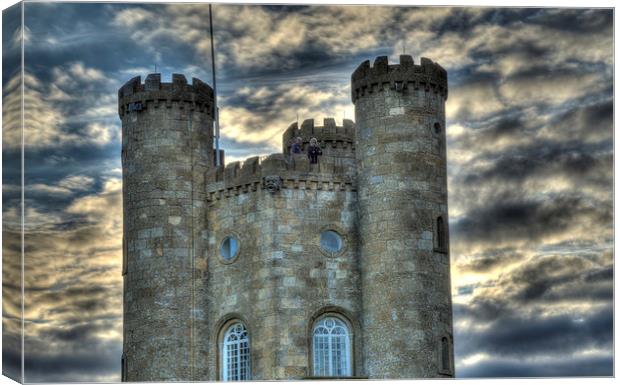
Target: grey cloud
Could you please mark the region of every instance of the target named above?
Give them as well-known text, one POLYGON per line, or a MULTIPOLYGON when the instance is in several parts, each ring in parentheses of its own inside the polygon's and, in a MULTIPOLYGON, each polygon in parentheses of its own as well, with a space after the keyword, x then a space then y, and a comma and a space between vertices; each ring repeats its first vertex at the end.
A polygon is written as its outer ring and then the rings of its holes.
POLYGON ((464 184, 474 185, 484 181, 489 184, 492 180, 507 181, 522 181, 530 177, 561 176, 576 178, 582 183, 585 177, 604 186, 610 186, 612 157, 609 153, 611 142, 588 144, 574 140, 568 141, 547 140, 541 139, 529 144, 509 148, 497 153, 483 153, 476 158, 482 161, 493 160, 487 168, 475 169, 461 178, 464 184), (608 171, 601 175, 601 170, 608 171))
POLYGON ((552 10, 545 12, 539 12, 531 17, 529 21, 547 28, 551 28, 569 32, 592 33, 607 33, 611 27, 613 19, 613 12, 609 9, 563 9, 561 10, 552 10))
POLYGON ((512 106, 535 106, 542 111, 548 110, 555 106, 561 105, 588 94, 601 93, 606 90, 608 79, 607 75, 599 69, 582 66, 575 66, 564 68, 547 65, 540 65, 525 68, 504 78, 499 87, 499 91, 503 100, 507 101, 512 106))
POLYGON ((111 341, 98 343, 91 341, 87 344, 76 344, 77 348, 66 347, 62 351, 52 352, 34 341, 27 339, 26 344, 25 366, 26 382, 66 382, 68 378, 78 382, 108 381, 120 381, 120 367, 121 347, 117 341, 111 341))
POLYGON ((494 123, 492 128, 488 132, 487 138, 492 141, 495 139, 506 136, 511 136, 518 132, 523 132, 522 128, 523 128, 524 123, 521 117, 517 116, 508 116, 502 118, 498 121, 494 123))
POLYGON ((519 358, 508 359, 500 357, 494 357, 474 365, 457 369, 457 376, 467 378, 502 377, 580 377, 613 376, 613 357, 602 355, 604 356, 586 357, 561 357, 553 359, 546 359, 534 358, 526 360, 519 358))
POLYGON ((499 113, 500 111, 505 113, 505 106, 500 97, 497 87, 501 78, 498 75, 490 73, 468 73, 462 76, 467 80, 463 80, 454 86, 450 86, 450 96, 447 103, 447 110, 448 118, 457 121, 479 120, 499 113))
POLYGON ((565 140, 597 141, 606 140, 610 141, 612 139, 613 121, 613 99, 608 99, 600 102, 571 109, 554 117, 549 126, 548 131, 557 138, 562 138, 565 140))
POLYGON ((588 272, 584 277, 585 282, 595 282, 602 281, 611 282, 613 281, 614 271, 613 266, 608 266, 592 271, 588 272))
MULTIPOLYGON (((21 334, 10 334, 3 330, 2 341, 3 348, 2 351, 2 374, 12 379, 17 382, 21 382, 21 334)), ((3 324, 3 328, 6 329, 6 324, 3 324)))
POLYGON ((503 265, 523 259, 523 255, 520 251, 513 247, 495 248, 490 247, 474 256, 470 256, 464 260, 457 259, 457 266, 460 271, 465 272, 469 271, 474 272, 487 272, 495 268, 502 267, 503 265))
POLYGON ((516 195, 510 195, 505 193, 487 201, 484 206, 473 208, 467 212, 466 216, 456 221, 452 227, 453 235, 460 242, 484 241, 488 243, 499 240, 510 239, 528 239, 534 242, 545 236, 568 230, 572 225, 585 217, 592 218, 595 222, 603 225, 611 223, 611 212, 603 207, 593 207, 578 196, 562 196, 548 197, 543 200, 525 199, 516 195))
POLYGON ((605 266, 600 266, 591 262, 588 258, 578 254, 574 255, 553 255, 537 257, 521 267, 514 270, 501 282, 510 293, 510 298, 518 303, 531 304, 542 301, 548 303, 559 303, 564 300, 574 303, 580 301, 586 301, 591 304, 602 301, 605 303, 613 299, 613 270, 610 275, 611 256, 605 252, 605 266))
POLYGON ((613 310, 610 306, 600 310, 595 310, 588 313, 576 313, 544 316, 519 313, 518 315, 498 317, 490 327, 482 329, 459 330, 456 340, 461 342, 457 346, 459 356, 465 357, 474 352, 483 352, 493 355, 499 355, 505 357, 523 357, 550 354, 565 356, 585 348, 594 348, 607 350, 611 348, 613 337, 613 310))
POLYGON ((96 325, 91 323, 87 324, 79 324, 64 328, 52 328, 40 332, 38 336, 42 339, 65 342, 73 342, 81 344, 90 344, 97 341, 94 335, 96 332, 107 331, 117 326, 111 323, 107 323, 96 325))
POLYGON ((516 311, 507 300, 490 296, 485 297, 475 296, 468 304, 453 304, 453 311, 455 319, 466 320, 470 320, 478 324, 488 325, 490 323, 502 317, 508 317, 515 316, 516 311))

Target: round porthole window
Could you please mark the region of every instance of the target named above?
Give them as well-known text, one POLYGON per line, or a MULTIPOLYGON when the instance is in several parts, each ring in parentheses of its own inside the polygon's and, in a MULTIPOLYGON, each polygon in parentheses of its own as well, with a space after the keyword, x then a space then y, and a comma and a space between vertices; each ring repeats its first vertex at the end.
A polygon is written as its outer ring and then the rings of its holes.
POLYGON ((322 250, 330 254, 335 254, 341 251, 343 247, 343 240, 341 236, 336 232, 332 230, 326 230, 321 233, 320 238, 320 245, 322 250))
POLYGON ((230 261, 234 259, 237 255, 239 251, 239 241, 236 237, 231 235, 226 237, 221 243, 220 252, 222 258, 226 261, 230 261))

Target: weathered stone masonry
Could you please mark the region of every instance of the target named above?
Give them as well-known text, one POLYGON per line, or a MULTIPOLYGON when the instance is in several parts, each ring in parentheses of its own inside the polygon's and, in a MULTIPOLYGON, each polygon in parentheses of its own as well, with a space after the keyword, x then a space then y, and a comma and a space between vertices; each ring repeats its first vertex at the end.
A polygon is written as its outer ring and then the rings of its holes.
POLYGON ((422 59, 422 65, 415 65, 409 56, 401 56, 400 65, 389 65, 386 57, 376 59, 372 68, 368 61, 361 64, 352 75, 352 96, 356 109, 356 157, 358 164, 359 254, 362 277, 364 356, 368 376, 372 378, 401 378, 432 377, 441 372, 436 356, 442 337, 452 335, 449 258, 447 252, 434 243, 435 225, 438 217, 447 218, 447 192, 445 138, 445 100, 447 96, 447 78, 445 70, 427 59, 422 59), (375 352, 390 352, 380 356, 375 352))
POLYGON ((338 314, 350 326, 352 337, 352 376, 376 378, 453 377, 452 326, 447 228, 437 229, 437 223, 447 223, 447 200, 444 102, 447 97, 447 75, 441 67, 427 59, 415 66, 410 56, 401 56, 400 65, 389 65, 385 57, 362 63, 352 75, 352 96, 356 112, 356 124, 346 119, 341 127, 328 118, 319 126, 312 120, 290 126, 283 134, 283 153, 215 167, 212 138, 213 93, 209 86, 194 78, 190 86, 182 75, 173 75, 173 83, 161 83, 159 74, 150 74, 142 85, 138 76, 119 89, 119 112, 123 125, 124 277, 124 381, 169 380, 220 380, 220 346, 223 328, 235 319, 244 322, 250 335, 251 379, 299 379, 312 377, 311 332, 313 321, 325 313, 338 314), (322 230, 334 230, 342 236, 345 245, 339 253, 327 254, 318 245, 322 230), (229 261, 220 257, 220 244, 230 234, 240 239, 238 255, 229 261), (323 151, 318 165, 309 164, 305 151, 312 136, 318 139, 323 151), (303 154, 290 154, 287 144, 294 137, 303 137, 303 154), (449 368, 442 364, 442 338, 449 341, 449 368))

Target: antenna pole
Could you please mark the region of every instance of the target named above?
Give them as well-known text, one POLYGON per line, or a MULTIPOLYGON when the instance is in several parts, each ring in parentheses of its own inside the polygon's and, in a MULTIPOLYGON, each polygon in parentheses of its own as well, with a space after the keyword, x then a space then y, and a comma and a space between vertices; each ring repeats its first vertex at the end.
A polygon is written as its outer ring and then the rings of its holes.
POLYGON ((219 108, 217 105, 217 99, 216 76, 216 64, 214 48, 214 35, 213 31, 212 10, 212 6, 213 5, 209 4, 209 16, 210 38, 211 47, 212 69, 212 80, 214 96, 214 106, 213 110, 214 124, 215 152, 215 165, 220 167, 220 157, 219 140, 220 136, 219 117, 219 108))

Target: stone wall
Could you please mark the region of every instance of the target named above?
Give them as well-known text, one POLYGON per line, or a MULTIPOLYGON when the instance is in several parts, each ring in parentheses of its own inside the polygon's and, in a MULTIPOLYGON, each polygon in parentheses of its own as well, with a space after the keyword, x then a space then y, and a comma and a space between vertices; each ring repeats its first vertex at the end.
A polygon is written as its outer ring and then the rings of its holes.
MULTIPOLYGON (((209 268, 207 294, 201 306, 212 310, 208 327, 210 338, 205 341, 205 356, 208 361, 207 380, 218 380, 220 360, 218 348, 221 329, 227 320, 236 318, 244 321, 249 330, 252 356, 252 378, 256 380, 281 379, 300 379, 310 375, 309 356, 309 336, 312 319, 323 310, 337 310, 349 317, 354 325, 360 322, 360 292, 357 250, 356 192, 353 184, 347 183, 334 188, 334 175, 317 172, 298 174, 295 179, 287 179, 286 169, 281 169, 284 181, 279 190, 270 192, 260 177, 244 181, 254 181, 246 191, 236 189, 234 194, 224 194, 210 200, 208 207, 208 262, 209 268), (345 238, 345 250, 336 256, 326 255, 319 249, 319 235, 322 229, 335 229, 345 238), (224 261, 219 254, 222 239, 233 233, 240 239, 240 254, 231 262, 224 261)), ((267 168, 268 175, 276 175, 274 168, 267 168)), ((357 354, 361 356, 361 346, 353 346, 357 354)), ((217 184, 210 184, 210 190, 216 189, 217 184)))

